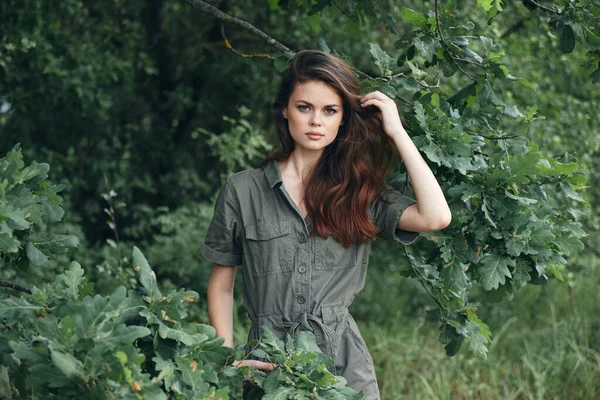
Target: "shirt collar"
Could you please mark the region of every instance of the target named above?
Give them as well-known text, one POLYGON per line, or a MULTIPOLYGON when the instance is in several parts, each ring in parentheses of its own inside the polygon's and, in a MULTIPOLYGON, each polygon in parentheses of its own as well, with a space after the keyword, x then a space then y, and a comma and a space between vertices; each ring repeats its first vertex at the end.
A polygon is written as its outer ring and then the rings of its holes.
POLYGON ((264 172, 267 179, 271 188, 280 185, 282 181, 281 173, 277 161, 271 159, 263 168, 264 172))

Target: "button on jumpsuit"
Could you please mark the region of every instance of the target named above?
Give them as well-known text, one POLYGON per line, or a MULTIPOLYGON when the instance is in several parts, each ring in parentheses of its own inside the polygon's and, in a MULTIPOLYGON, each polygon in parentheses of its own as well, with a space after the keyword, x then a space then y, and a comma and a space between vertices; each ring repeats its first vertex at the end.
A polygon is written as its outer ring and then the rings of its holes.
MULTIPOLYGON (((371 356, 348 309, 353 299, 364 287, 370 247, 370 243, 358 243, 346 248, 330 235, 327 239, 309 236, 311 223, 308 217, 304 218, 284 187, 277 162, 271 161, 262 168, 237 173, 229 178, 219 193, 215 207, 215 212, 200 252, 206 260, 226 266, 242 266, 243 280, 243 303, 253 324, 247 340, 258 340, 261 335, 261 326, 265 325, 282 338, 302 330, 313 331, 320 348, 334 359, 334 373, 345 378, 349 387, 364 392, 367 400, 379 400, 379 392, 371 356)), ((371 203, 368 211, 382 238, 406 244, 412 243, 419 234, 397 229, 396 224, 404 209, 415 202, 397 191, 390 190, 382 193, 385 202, 378 198, 371 203)))

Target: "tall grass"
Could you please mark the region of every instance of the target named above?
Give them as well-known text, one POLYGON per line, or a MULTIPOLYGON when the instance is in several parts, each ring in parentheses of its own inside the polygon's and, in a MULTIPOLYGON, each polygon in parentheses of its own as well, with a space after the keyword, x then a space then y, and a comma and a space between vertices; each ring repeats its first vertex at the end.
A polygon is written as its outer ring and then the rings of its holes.
POLYGON ((600 362, 598 272, 593 277, 577 282, 577 292, 571 291, 566 283, 552 282, 545 287, 527 287, 513 301, 494 305, 485 305, 491 310, 485 318, 491 325, 494 335, 487 359, 479 359, 463 348, 459 354, 451 358, 446 356, 443 347, 438 341, 437 325, 420 317, 409 316, 398 318, 385 324, 362 321, 359 326, 374 358, 383 400, 408 399, 537 399, 600 399, 600 362))

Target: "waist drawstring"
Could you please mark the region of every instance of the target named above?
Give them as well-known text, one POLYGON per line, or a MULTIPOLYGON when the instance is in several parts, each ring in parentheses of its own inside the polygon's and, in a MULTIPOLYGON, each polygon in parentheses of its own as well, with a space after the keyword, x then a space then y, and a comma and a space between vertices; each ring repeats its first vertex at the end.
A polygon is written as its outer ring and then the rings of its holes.
MULTIPOLYGON (((332 329, 326 325, 321 317, 307 313, 301 313, 296 320, 290 322, 286 321, 282 321, 282 327, 273 327, 266 324, 269 328, 279 328, 278 331, 287 330, 287 334, 294 338, 297 332, 304 331, 309 331, 313 333, 317 343, 323 352, 335 358, 339 344, 339 335, 332 329)), ((252 329, 255 334, 255 338, 260 337, 260 323, 258 319, 252 319, 252 329)), ((338 312, 347 313, 347 309, 343 310, 338 310, 338 312)), ((345 318, 340 318, 341 322, 345 321, 345 318)))
POLYGON ((313 333, 318 344, 325 344, 327 348, 325 352, 332 357, 335 356, 339 339, 337 334, 323 323, 322 319, 312 314, 303 313, 294 322, 283 322, 284 328, 288 330, 288 334, 292 337, 295 337, 296 333, 300 331, 309 331, 313 333))

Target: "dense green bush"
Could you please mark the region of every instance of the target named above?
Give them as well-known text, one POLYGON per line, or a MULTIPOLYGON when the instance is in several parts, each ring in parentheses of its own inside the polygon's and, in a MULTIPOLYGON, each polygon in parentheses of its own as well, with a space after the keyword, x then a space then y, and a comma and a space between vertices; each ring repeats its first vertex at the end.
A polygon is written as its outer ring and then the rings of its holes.
MULTIPOLYGON (((141 284, 139 290, 127 290, 120 285, 110 296, 92 295, 91 285, 83 276, 83 268, 74 261, 68 271, 56 277, 54 282, 20 297, 0 298, 0 390, 0 397, 73 399, 84 395, 94 399, 127 398, 166 399, 239 398, 245 373, 247 385, 254 384, 261 394, 249 398, 281 398, 283 394, 300 398, 335 399, 358 399, 363 397, 346 387, 343 378, 332 375, 326 368, 331 362, 330 358, 321 353, 312 334, 305 332, 284 344, 267 330, 260 342, 252 343, 252 355, 267 358, 281 366, 269 373, 233 367, 235 350, 223 346, 224 338, 215 338, 215 329, 207 325, 186 322, 187 304, 197 301, 198 293, 181 289, 163 295, 157 285, 156 276, 139 250, 134 248, 132 259, 141 284)), ((238 358, 245 355, 243 345, 238 348, 238 358)))
MULTIPOLYGON (((185 322, 190 304, 198 301, 198 292, 173 289, 164 295, 159 288, 156 275, 139 249, 134 246, 131 267, 140 285, 132 290, 119 285, 108 296, 94 295, 93 284, 86 279, 81 265, 74 261, 65 272, 56 276, 52 283, 30 289, 8 281, 0 281, 1 286, 15 291, 21 295, 0 295, 0 398, 43 398, 72 399, 84 395, 94 399, 126 398, 168 399, 239 398, 245 373, 247 382, 256 387, 254 398, 281 398, 289 395, 298 398, 339 399, 360 399, 361 395, 345 386, 344 379, 327 372, 332 360, 319 351, 312 333, 306 332, 284 343, 268 331, 260 341, 251 343, 247 354, 245 344, 236 350, 223 346, 224 338, 215 338, 215 329, 207 325, 185 322), (240 359, 250 355, 267 358, 281 366, 270 373, 233 367, 236 356, 240 359)), ((48 164, 24 165, 20 148, 16 146, 0 163, 3 192, 0 197, 0 215, 2 219, 3 246, 0 250, 3 270, 13 263, 26 263, 32 268, 43 266, 42 260, 64 251, 65 243, 76 245, 76 239, 55 235, 42 241, 34 235, 36 226, 44 218, 59 222, 63 214, 60 198, 47 180, 48 164)))

